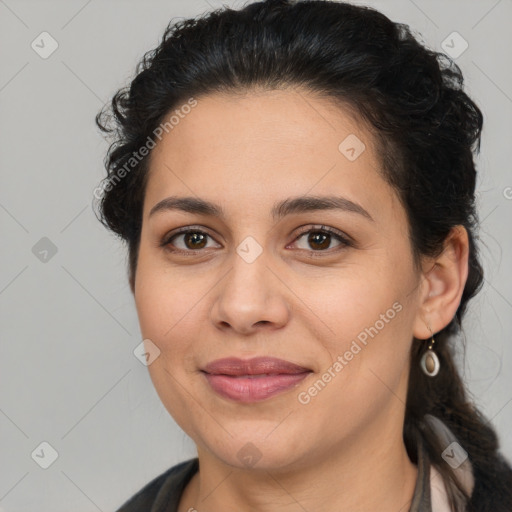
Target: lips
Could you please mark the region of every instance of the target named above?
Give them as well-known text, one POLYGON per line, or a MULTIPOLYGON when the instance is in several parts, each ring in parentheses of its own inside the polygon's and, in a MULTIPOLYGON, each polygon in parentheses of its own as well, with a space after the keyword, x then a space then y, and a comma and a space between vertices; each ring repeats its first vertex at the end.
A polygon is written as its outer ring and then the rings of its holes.
POLYGON ((217 375, 240 376, 261 375, 266 374, 270 375, 289 374, 296 374, 312 371, 309 369, 281 359, 269 357, 258 357, 248 360, 244 360, 237 358, 226 358, 217 360, 207 364, 203 370, 207 373, 217 375))
POLYGON ((222 397, 238 402, 250 403, 264 400, 281 393, 296 386, 310 374, 312 370, 281 359, 266 357, 260 357, 247 360, 232 358, 219 359, 206 365, 202 371, 212 390, 222 397))

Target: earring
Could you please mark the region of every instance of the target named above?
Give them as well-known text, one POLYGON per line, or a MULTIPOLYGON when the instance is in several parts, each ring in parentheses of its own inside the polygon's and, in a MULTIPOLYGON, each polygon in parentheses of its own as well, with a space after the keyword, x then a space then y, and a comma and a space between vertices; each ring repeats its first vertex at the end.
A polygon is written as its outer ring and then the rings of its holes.
POLYGON ((435 342, 433 334, 427 349, 421 358, 420 363, 421 368, 426 375, 430 377, 433 377, 437 375, 440 369, 440 363, 437 355, 432 348, 435 342))

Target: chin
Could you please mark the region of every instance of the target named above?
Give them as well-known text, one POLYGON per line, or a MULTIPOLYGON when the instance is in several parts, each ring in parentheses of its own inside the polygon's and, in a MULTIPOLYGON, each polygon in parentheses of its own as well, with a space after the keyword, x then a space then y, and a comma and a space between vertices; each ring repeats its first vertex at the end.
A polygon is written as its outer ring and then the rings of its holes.
POLYGON ((254 425, 254 435, 251 435, 251 429, 244 428, 241 434, 232 438, 227 433, 222 444, 217 443, 213 446, 203 442, 201 445, 207 445, 209 453, 228 466, 242 470, 259 471, 284 472, 296 467, 300 467, 303 463, 308 464, 309 457, 304 442, 303 436, 295 441, 283 430, 283 438, 270 439, 275 434, 267 435, 272 429, 262 429, 260 425, 254 425))

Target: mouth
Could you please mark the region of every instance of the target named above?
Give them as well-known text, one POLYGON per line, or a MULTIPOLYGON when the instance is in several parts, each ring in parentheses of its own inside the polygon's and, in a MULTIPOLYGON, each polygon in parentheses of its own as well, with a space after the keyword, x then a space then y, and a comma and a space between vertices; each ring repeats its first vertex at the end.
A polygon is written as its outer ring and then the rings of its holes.
POLYGON ((259 357, 247 360, 232 358, 219 359, 208 364, 201 370, 212 390, 221 396, 237 402, 248 403, 262 401, 295 387, 307 377, 313 370, 281 359, 266 357, 259 357))

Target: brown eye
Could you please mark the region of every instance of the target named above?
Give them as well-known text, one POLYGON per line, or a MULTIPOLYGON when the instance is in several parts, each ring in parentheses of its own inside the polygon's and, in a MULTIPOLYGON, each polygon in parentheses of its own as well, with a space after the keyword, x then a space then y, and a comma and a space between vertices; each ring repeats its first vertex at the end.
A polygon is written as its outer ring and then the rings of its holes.
POLYGON ((306 247, 298 247, 301 249, 317 252, 326 252, 330 247, 333 239, 338 242, 337 247, 339 250, 352 245, 349 239, 338 232, 324 226, 320 227, 322 228, 310 229, 302 233, 296 238, 295 243, 303 238, 307 235, 306 243, 306 247))
POLYGON ((329 248, 330 243, 331 239, 331 235, 326 233, 318 232, 310 232, 308 236, 308 242, 312 248, 317 249, 321 249, 321 250, 329 248))
POLYGON ((169 248, 169 250, 179 252, 191 252, 201 250, 207 248, 208 240, 210 235, 202 231, 195 229, 187 229, 169 236, 162 242, 162 246, 169 248))
POLYGON ((207 235, 200 233, 194 232, 184 233, 184 243, 186 247, 192 250, 205 248, 204 247, 206 243, 206 239, 207 235))

